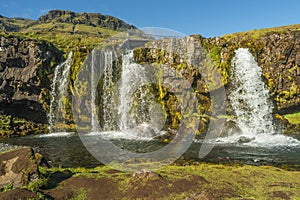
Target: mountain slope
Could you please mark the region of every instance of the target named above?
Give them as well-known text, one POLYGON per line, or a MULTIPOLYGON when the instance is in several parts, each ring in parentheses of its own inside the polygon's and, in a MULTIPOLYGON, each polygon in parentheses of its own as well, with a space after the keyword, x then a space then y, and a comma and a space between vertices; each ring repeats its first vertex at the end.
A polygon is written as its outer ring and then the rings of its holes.
POLYGON ((61 50, 67 52, 75 48, 82 48, 82 47, 90 49, 102 42, 105 39, 128 29, 137 29, 132 25, 130 25, 123 21, 117 18, 96 13, 76 13, 71 11, 61 10, 51 10, 48 14, 41 16, 38 20, 34 20, 19 18, 7 18, 0 15, 0 29, 3 31, 9 32, 9 34, 14 35, 41 40, 45 40, 51 42, 61 50))

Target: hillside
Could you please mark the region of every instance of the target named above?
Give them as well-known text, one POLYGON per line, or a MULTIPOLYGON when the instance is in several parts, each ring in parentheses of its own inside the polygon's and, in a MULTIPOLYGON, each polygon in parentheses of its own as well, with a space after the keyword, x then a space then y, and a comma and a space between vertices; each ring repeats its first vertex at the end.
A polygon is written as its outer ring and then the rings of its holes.
MULTIPOLYGON (((208 52, 222 76, 223 85, 228 86, 230 83, 231 65, 231 61, 234 55, 234 51, 239 48, 249 48, 249 49, 261 67, 272 98, 276 105, 274 113, 279 119, 284 121, 282 115, 295 113, 300 105, 300 82, 299 78, 300 70, 300 25, 292 25, 230 34, 214 38, 204 38, 199 35, 190 36, 201 46, 208 52)), ((3 41, 7 41, 3 47, 8 50, 2 52, 1 57, 13 56, 9 59, 16 60, 15 62, 6 63, 4 58, 0 71, 4 74, 13 74, 6 71, 10 68, 23 68, 18 65, 17 59, 23 59, 22 53, 15 50, 16 54, 10 49, 18 49, 18 44, 23 44, 23 41, 33 41, 33 43, 39 43, 44 40, 58 49, 53 51, 56 56, 64 55, 64 58, 71 50, 73 53, 72 64, 68 81, 69 85, 69 94, 73 94, 74 84, 79 70, 86 57, 93 48, 110 37, 128 29, 137 29, 133 26, 128 24, 117 18, 96 13, 78 13, 62 10, 54 10, 36 20, 17 18, 8 18, 0 16, 0 26, 2 30, 0 33, 3 41)), ((52 68, 46 72, 49 79, 48 85, 45 86, 46 90, 39 94, 45 97, 40 106, 44 108, 43 112, 48 111, 50 95, 49 93, 50 83, 53 77, 54 66, 59 63, 52 61, 52 68)), ((14 114, 3 112, 0 110, 3 114, 2 120, 6 130, 10 129, 8 125, 10 121, 15 121, 14 114)), ((73 123, 71 108, 64 111, 65 120, 69 125, 73 123)), ((204 108, 209 108, 209 97, 205 94, 200 94, 204 103, 204 108)), ((71 107, 71 98, 65 98, 64 103, 69 108, 71 107)), ((186 66, 186 63, 179 63, 181 62, 172 63, 178 67, 186 66)), ((173 114, 177 117, 171 117, 170 121, 177 121, 178 116, 174 110, 173 114)), ((4 88, 9 86, 9 81, 5 81, 1 87, 4 88)), ((297 122, 297 118, 298 114, 292 115, 292 120, 297 122)), ((22 127, 22 124, 12 123, 10 126, 22 127)), ((30 99, 31 93, 26 93, 25 97, 30 99)), ((158 51, 158 58, 163 59, 164 55, 160 55, 158 51)), ((205 124, 209 123, 209 119, 204 118, 205 124)), ((15 89, 19 85, 23 84, 15 82, 15 89)), ((3 89, 4 95, 10 91, 3 89)), ((2 79, 8 78, 10 80, 11 77, 3 77, 2 79)), ((41 58, 34 57, 37 61, 41 58)), ((18 130, 13 133, 18 135, 18 130)), ((151 59, 154 61, 159 62, 159 60, 151 59)), ((172 101, 168 103, 172 106, 172 101)), ((21 119, 16 119, 18 123, 21 119)), ((13 100, 10 104, 14 105, 13 100)), ((36 122, 36 120, 32 119, 30 120, 36 122)))
MULTIPOLYGON (((0 36, 1 40, 0 61, 0 135, 8 136, 14 134, 21 135, 48 131, 47 126, 47 112, 49 111, 50 99, 50 90, 55 68, 71 50, 73 52, 72 63, 68 80, 69 84, 69 92, 71 93, 74 81, 78 71, 89 52, 96 46, 108 38, 112 36, 128 29, 134 29, 136 28, 117 18, 96 13, 77 13, 69 11, 59 10, 54 10, 36 20, 25 19, 21 18, 8 18, 0 15, 0 36), (22 112, 17 111, 19 108, 22 112)), ((66 110, 67 122, 71 124, 72 120, 71 110, 66 110)), ((66 104, 70 105, 70 101, 68 98, 66 104)))
POLYGON ((45 40, 51 42, 61 50, 67 52, 74 48, 81 48, 79 47, 92 48, 104 40, 104 39, 123 31, 130 29, 135 29, 134 25, 130 25, 119 19, 111 16, 108 16, 97 13, 79 13, 63 10, 51 10, 48 14, 41 16, 38 20, 34 20, 19 18, 9 18, 1 16, 0 19, 0 27, 3 31, 10 32, 10 34, 29 38, 33 38, 41 40, 45 40))

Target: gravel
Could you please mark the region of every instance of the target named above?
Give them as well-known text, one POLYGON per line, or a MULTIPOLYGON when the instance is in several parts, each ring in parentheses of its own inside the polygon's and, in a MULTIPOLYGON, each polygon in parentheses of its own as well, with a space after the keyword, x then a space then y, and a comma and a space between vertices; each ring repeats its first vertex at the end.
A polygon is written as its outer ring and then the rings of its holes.
POLYGON ((2 143, 0 143, 0 153, 3 152, 4 152, 16 149, 23 147, 21 146, 13 145, 2 143))

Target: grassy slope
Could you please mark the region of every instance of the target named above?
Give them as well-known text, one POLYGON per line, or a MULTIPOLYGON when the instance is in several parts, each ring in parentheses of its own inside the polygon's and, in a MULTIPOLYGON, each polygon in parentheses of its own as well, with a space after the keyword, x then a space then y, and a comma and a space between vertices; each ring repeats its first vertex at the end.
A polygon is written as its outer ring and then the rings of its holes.
POLYGON ((270 28, 258 29, 242 32, 238 32, 230 34, 226 34, 222 36, 221 37, 229 39, 231 38, 238 37, 245 37, 249 36, 254 39, 258 39, 260 37, 268 34, 274 32, 279 33, 283 33, 287 31, 293 31, 300 30, 300 24, 292 24, 294 25, 290 25, 277 27, 270 28))
POLYGON ((83 24, 78 25, 74 25, 70 23, 49 22, 44 24, 37 24, 21 31, 20 33, 28 37, 44 40, 51 42, 61 50, 65 52, 68 52, 75 48, 82 48, 82 47, 86 48, 91 49, 102 42, 109 37, 119 33, 120 32, 108 29, 99 27, 95 27, 83 24))
POLYGON ((73 197, 84 197, 90 199, 98 192, 93 189, 96 187, 102 188, 101 193, 109 199, 113 198, 118 199, 183 199, 198 193, 205 193, 212 199, 295 199, 300 199, 300 172, 290 171, 268 166, 259 167, 251 166, 230 166, 210 164, 202 164, 183 167, 184 166, 166 166, 155 173, 160 174, 147 176, 142 175, 138 176, 132 176, 132 174, 117 171, 105 166, 92 169, 53 169, 47 170, 43 169, 44 175, 49 177, 53 174, 61 173, 61 177, 69 177, 60 182, 51 178, 45 181, 41 191, 48 194, 57 195, 72 193, 73 197), (78 190, 82 191, 78 193, 73 192, 78 190), (71 177, 66 174, 71 174, 71 177))

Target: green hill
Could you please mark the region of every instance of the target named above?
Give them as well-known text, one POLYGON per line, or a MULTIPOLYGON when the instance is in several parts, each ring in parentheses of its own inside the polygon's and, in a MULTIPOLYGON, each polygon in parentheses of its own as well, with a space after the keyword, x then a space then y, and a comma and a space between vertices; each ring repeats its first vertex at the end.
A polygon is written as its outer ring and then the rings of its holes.
POLYGON ((7 32, 11 35, 14 35, 48 41, 52 43, 62 51, 67 52, 74 48, 86 48, 90 49, 101 42, 105 39, 128 29, 135 29, 135 27, 117 18, 97 13, 76 13, 71 11, 61 10, 51 10, 48 14, 41 16, 38 20, 34 20, 19 18, 9 18, 0 16, 0 30, 7 32))

